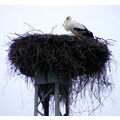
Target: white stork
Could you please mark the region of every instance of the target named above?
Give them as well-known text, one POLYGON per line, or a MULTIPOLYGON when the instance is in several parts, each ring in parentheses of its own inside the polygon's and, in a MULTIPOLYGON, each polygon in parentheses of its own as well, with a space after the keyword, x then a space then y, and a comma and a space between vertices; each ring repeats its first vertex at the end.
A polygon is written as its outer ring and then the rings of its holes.
POLYGON ((73 20, 72 19, 69 15, 65 20, 63 24, 64 27, 66 31, 70 31, 76 36, 78 36, 82 34, 82 35, 90 37, 93 37, 93 33, 88 30, 85 26, 73 20))

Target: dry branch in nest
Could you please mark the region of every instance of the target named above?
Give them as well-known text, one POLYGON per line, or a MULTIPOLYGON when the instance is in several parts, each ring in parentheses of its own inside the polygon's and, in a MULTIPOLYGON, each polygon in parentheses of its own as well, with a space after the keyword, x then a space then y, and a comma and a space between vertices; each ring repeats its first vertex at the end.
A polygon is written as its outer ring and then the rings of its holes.
MULTIPOLYGON (((98 93, 104 89, 102 88, 107 88, 110 84, 110 83, 107 78, 106 71, 107 73, 107 68, 109 65, 110 58, 111 54, 108 48, 108 43, 104 40, 99 38, 95 38, 95 39, 83 36, 76 37, 72 35, 63 35, 43 34, 27 34, 20 36, 12 41, 10 46, 9 48, 9 52, 8 56, 11 63, 11 68, 14 68, 14 70, 18 70, 19 72, 27 77, 29 77, 34 78, 36 73, 37 72, 41 72, 50 71, 56 75, 60 75, 65 77, 68 78, 69 82, 69 98, 72 99, 70 97, 73 91, 77 94, 87 87, 88 86, 89 87, 91 92, 95 93, 98 92, 98 93), (77 88, 76 86, 77 83, 77 88)), ((51 88, 55 89, 54 88, 52 84, 50 85, 44 85, 40 86, 39 90, 39 94, 43 95, 46 90, 48 90, 48 92, 51 88)), ((60 93, 65 99, 67 87, 66 86, 61 86, 60 93)), ((53 95, 54 93, 54 89, 52 93, 53 95)))

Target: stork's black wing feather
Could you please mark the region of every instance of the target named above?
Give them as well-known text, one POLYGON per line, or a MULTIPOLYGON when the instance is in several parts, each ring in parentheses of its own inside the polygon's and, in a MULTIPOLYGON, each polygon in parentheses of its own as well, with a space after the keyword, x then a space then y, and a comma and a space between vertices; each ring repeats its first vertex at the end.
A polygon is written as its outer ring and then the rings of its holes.
POLYGON ((74 28, 73 28, 75 31, 82 32, 82 34, 86 36, 93 37, 93 33, 90 31, 86 29, 74 28))
POLYGON ((93 33, 91 31, 87 31, 83 33, 83 35, 91 37, 93 37, 93 33))
POLYGON ((76 28, 72 28, 76 31, 86 31, 87 29, 76 28))

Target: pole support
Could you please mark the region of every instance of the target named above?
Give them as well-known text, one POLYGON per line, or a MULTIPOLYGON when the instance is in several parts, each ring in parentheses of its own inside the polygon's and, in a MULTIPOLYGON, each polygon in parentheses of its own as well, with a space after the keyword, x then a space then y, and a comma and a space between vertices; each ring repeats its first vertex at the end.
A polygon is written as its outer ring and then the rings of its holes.
POLYGON ((38 87, 39 86, 35 85, 35 98, 34 102, 35 100, 34 105, 34 116, 37 116, 38 114, 38 87))
POLYGON ((60 92, 59 89, 60 86, 58 82, 55 82, 55 116, 59 116, 60 115, 59 102, 60 102, 59 97, 60 92))

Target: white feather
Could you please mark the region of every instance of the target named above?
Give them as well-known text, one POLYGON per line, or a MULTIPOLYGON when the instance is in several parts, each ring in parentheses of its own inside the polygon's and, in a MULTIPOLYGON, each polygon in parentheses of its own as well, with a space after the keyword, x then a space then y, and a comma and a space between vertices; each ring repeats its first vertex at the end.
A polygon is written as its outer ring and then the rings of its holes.
POLYGON ((84 35, 83 34, 83 32, 85 36, 93 37, 93 33, 88 30, 85 26, 73 20, 72 19, 69 15, 65 20, 63 24, 64 27, 66 31, 70 31, 76 36, 84 35))
POLYGON ((73 31, 75 27, 76 28, 83 29, 83 30, 87 28, 86 27, 79 23, 73 20, 72 20, 70 16, 68 16, 64 22, 63 25, 66 31, 73 31))

